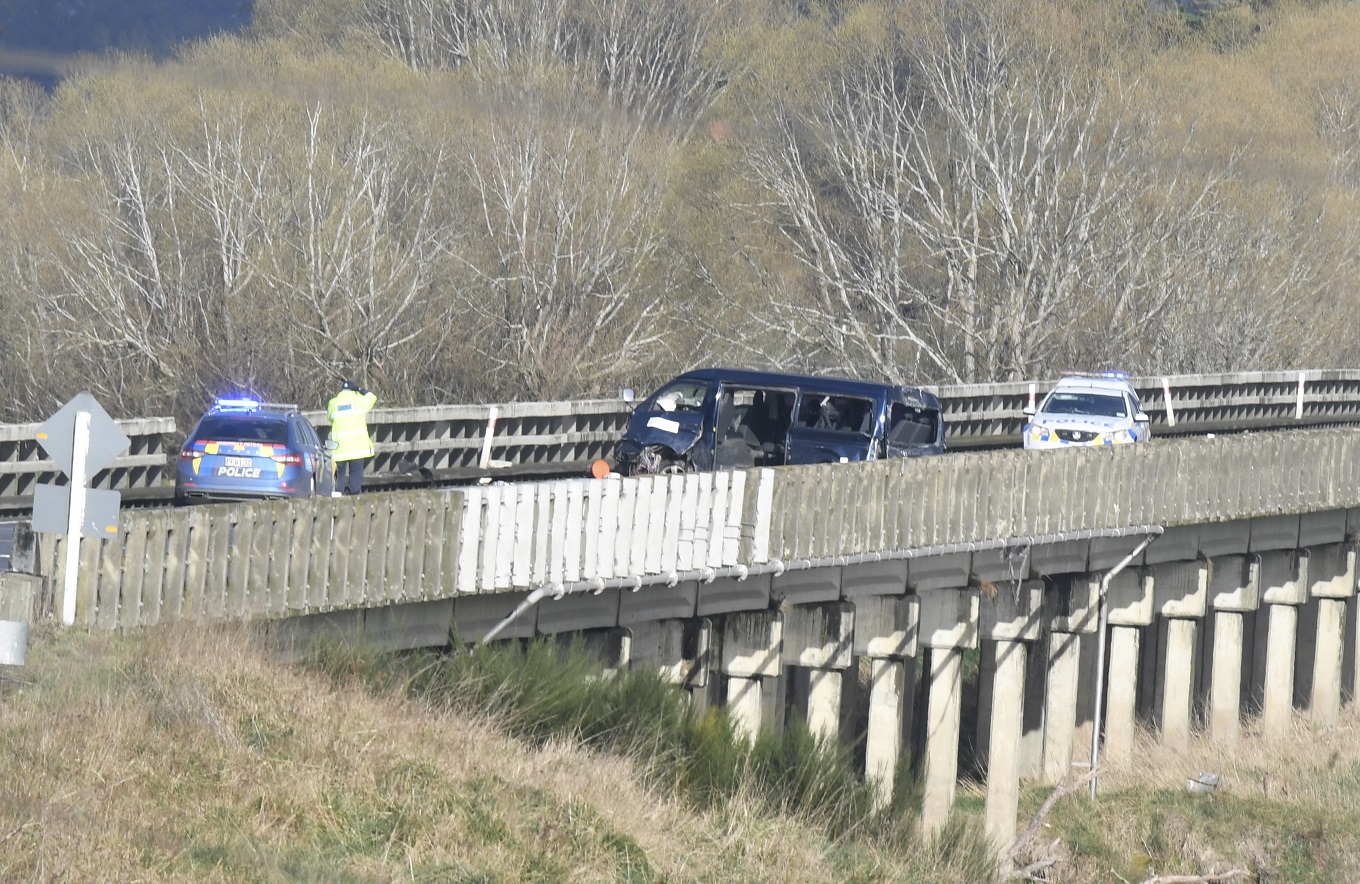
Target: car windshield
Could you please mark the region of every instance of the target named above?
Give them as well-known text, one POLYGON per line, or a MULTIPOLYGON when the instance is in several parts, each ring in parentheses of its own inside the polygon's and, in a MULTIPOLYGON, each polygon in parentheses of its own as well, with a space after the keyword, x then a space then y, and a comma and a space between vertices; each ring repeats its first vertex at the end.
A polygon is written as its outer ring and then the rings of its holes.
POLYGON ((1054 392, 1045 403, 1042 411, 1047 414, 1077 415, 1103 417, 1116 417, 1120 418, 1128 416, 1124 398, 1116 395, 1104 395, 1093 393, 1054 392))
POLYGON ((194 438, 199 441, 218 441, 251 442, 283 445, 287 444, 288 436, 286 423, 280 420, 269 420, 238 416, 209 416, 202 419, 194 438))

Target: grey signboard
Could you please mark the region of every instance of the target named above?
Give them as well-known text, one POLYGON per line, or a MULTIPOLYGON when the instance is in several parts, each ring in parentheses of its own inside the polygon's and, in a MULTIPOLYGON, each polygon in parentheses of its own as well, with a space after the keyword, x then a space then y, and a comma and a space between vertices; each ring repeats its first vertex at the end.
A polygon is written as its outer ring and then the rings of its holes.
MULTIPOLYGON (((32 521, 32 531, 40 533, 66 535, 70 510, 70 487, 39 483, 35 488, 32 521)), ((118 534, 121 495, 118 491, 94 489, 86 489, 85 517, 81 532, 83 537, 111 538, 118 534)))
POLYGON ((109 465, 130 446, 130 440, 117 424, 89 392, 81 392, 71 399, 39 428, 36 438, 42 447, 72 482, 85 484, 97 473, 109 465), (82 476, 72 476, 76 414, 82 411, 88 412, 90 416, 89 441, 82 476))

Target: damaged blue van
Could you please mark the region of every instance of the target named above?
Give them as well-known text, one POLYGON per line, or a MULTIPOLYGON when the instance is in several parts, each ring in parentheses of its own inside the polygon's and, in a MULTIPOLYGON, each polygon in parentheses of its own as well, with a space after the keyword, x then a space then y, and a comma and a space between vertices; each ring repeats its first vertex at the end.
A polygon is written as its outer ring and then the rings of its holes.
POLYGON ((637 405, 616 451, 615 470, 623 475, 658 474, 760 466, 833 463, 940 454, 945 451, 945 428, 939 399, 931 392, 917 388, 847 379, 734 369, 706 368, 679 375, 637 405))

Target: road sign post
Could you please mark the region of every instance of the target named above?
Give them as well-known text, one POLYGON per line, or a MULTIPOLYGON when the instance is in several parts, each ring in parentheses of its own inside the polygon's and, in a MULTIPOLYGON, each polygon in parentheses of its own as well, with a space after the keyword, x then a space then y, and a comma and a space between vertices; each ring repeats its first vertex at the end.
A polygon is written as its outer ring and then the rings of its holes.
POLYGON ((68 625, 74 624, 76 609, 77 572, 79 559, 79 541, 83 534, 86 502, 86 484, 84 479, 76 478, 84 475, 89 436, 90 412, 80 410, 75 417, 71 476, 73 480, 71 484, 70 501, 66 532, 67 538, 63 592, 62 623, 68 625))
POLYGON ((91 478, 114 461, 130 445, 130 441, 89 392, 81 392, 56 413, 38 430, 37 440, 70 480, 67 487, 39 484, 35 490, 32 529, 37 532, 65 534, 67 538, 61 606, 62 622, 70 626, 75 621, 80 539, 85 536, 106 537, 116 535, 120 495, 117 491, 91 490, 87 486, 91 478))

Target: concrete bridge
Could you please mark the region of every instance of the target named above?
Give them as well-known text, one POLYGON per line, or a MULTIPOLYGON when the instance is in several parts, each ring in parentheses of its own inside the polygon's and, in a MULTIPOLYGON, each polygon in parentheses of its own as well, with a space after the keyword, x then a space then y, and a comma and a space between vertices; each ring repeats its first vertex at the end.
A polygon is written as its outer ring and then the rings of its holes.
MULTIPOLYGON (((366 470, 369 488, 419 479, 473 482, 481 478, 555 478, 586 475, 591 461, 611 455, 631 413, 629 403, 618 399, 445 405, 376 409, 368 418, 377 453, 366 470)), ((1336 369, 1132 378, 1157 437, 1261 430, 1317 428, 1360 423, 1360 371, 1336 369)), ((1052 380, 932 387, 941 399, 946 420, 946 439, 951 451, 1020 446, 1024 406, 1050 389, 1052 380)), ((131 442, 129 450, 91 479, 94 487, 121 490, 125 502, 168 502, 182 431, 171 417, 131 418, 117 422, 131 442)), ((27 513, 37 484, 64 481, 57 467, 36 442, 39 423, 0 425, 0 512, 27 513)), ((324 410, 307 414, 323 436, 329 431, 324 410)))
MULTIPOLYGON (((748 734, 801 713, 823 737, 865 740, 865 773, 888 800, 897 761, 912 747, 924 782, 923 824, 932 829, 946 820, 958 781, 964 653, 980 652, 979 726, 971 738, 987 782, 986 826, 999 846, 1013 839, 1021 778, 1057 782, 1076 764, 1129 764, 1137 724, 1151 724, 1167 744, 1184 746, 1199 728, 1227 747, 1241 739, 1244 718, 1260 715, 1263 740, 1285 736, 1297 715, 1327 727, 1356 688, 1356 534, 1360 521, 1360 430, 1328 429, 1158 441, 1145 445, 1053 452, 993 451, 914 460, 602 480, 568 480, 304 501, 124 512, 118 539, 83 542, 77 584, 77 624, 90 629, 134 629, 174 620, 269 620, 283 647, 329 632, 358 636, 386 650, 585 631, 607 645, 611 665, 652 668, 685 685, 697 704, 725 703, 748 734), (863 733, 848 732, 851 701, 868 705, 863 733), (1104 742, 1079 746, 1082 731, 1101 733, 1104 742)), ((7 576, 9 610, 24 592, 29 617, 60 610, 62 542, 45 542, 34 558, 35 577, 7 576)))

